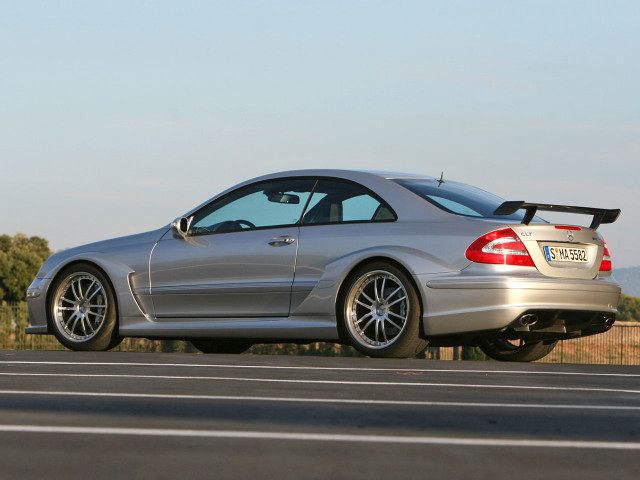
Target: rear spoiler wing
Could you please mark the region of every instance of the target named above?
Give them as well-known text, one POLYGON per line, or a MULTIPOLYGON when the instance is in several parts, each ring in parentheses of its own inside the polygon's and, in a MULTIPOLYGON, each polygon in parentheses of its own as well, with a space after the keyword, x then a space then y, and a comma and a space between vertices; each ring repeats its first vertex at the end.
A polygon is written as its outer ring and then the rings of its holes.
POLYGON ((521 209, 525 209, 526 213, 522 221, 523 224, 529 224, 533 219, 537 211, 550 211, 593 215, 593 219, 589 228, 596 229, 602 224, 606 224, 615 222, 621 213, 621 209, 605 209, 586 207, 571 206, 547 204, 527 203, 524 201, 505 201, 494 211, 494 215, 510 215, 515 213, 521 209))

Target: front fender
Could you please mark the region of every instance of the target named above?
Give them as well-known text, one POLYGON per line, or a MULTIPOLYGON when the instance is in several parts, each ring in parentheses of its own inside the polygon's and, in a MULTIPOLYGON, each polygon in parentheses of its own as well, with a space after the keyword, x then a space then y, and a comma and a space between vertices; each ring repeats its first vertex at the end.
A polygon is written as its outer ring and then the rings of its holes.
POLYGON ((143 316, 149 318, 148 313, 143 310, 136 299, 134 292, 135 287, 134 282, 134 277, 135 271, 116 257, 107 253, 97 252, 84 252, 62 259, 49 269, 46 280, 48 284, 47 289, 47 295, 42 296, 41 301, 45 302, 43 311, 46 311, 46 302, 48 298, 49 290, 54 278, 64 269, 72 264, 84 262, 94 264, 104 271, 112 284, 116 297, 120 322, 120 327, 127 318, 143 316))

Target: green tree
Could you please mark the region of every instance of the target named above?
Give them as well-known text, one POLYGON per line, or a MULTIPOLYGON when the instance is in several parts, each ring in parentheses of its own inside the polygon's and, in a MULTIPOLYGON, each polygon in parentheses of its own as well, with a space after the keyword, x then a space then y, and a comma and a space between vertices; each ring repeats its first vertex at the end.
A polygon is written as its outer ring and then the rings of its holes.
POLYGON ((34 278, 43 262, 51 253, 46 239, 36 236, 28 237, 24 234, 19 233, 12 237, 6 234, 0 236, 0 300, 12 302, 26 300, 26 290, 34 278))
POLYGON ((618 309, 617 321, 640 321, 640 297, 636 297, 628 295, 622 294, 620 300, 618 309))

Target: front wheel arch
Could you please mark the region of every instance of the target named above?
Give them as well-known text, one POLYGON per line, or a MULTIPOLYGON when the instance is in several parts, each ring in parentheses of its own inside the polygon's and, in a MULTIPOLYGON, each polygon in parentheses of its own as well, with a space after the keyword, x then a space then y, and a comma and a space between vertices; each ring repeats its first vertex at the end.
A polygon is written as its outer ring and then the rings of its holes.
MULTIPOLYGON (((108 273, 98 264, 90 260, 78 259, 56 268, 57 270, 52 278, 47 292, 46 303, 47 307, 46 311, 47 315, 47 322, 51 321, 50 312, 48 308, 53 293, 53 289, 51 287, 56 280, 68 269, 82 265, 87 265, 98 270, 107 280, 111 289, 115 292, 114 286, 108 273)), ((115 302, 117 318, 119 321, 119 312, 116 297, 115 302)))
POLYGON ((115 347, 122 342, 123 338, 119 334, 119 322, 120 324, 119 311, 116 290, 110 277, 102 267, 94 262, 83 260, 76 260, 65 265, 58 269, 49 286, 46 298, 45 308, 48 332, 56 337, 61 344, 70 349, 75 350, 88 350, 92 351, 101 350, 108 350, 115 347), (110 328, 109 338, 98 341, 94 336, 87 343, 75 343, 60 337, 62 336, 55 324, 56 321, 53 317, 53 297, 56 293, 60 284, 64 280, 66 276, 82 269, 94 270, 94 273, 98 273, 110 293, 110 300, 112 304, 113 324, 110 328))

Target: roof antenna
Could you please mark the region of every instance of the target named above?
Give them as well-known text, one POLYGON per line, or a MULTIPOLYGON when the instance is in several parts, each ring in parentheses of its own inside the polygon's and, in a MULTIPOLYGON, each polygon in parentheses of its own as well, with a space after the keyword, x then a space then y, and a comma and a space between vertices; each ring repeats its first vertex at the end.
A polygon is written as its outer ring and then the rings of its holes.
POLYGON ((443 172, 441 172, 441 176, 439 180, 438 181, 438 188, 440 187, 442 183, 446 183, 445 182, 443 178, 443 172))

